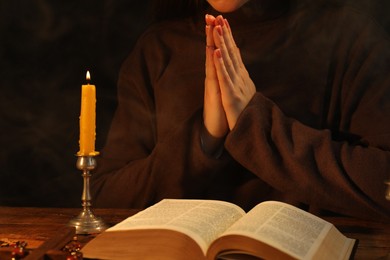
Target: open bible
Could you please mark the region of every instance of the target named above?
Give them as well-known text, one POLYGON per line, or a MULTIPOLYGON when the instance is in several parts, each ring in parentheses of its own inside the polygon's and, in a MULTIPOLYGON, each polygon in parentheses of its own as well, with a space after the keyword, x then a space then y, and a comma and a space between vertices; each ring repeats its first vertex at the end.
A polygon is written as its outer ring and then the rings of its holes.
POLYGON ((349 259, 356 240, 346 237, 330 223, 307 212, 287 204, 275 201, 268 201, 259 204, 247 213, 238 206, 228 202, 211 200, 202 200, 164 199, 158 203, 128 218, 98 235, 83 247, 82 251, 85 258, 110 259, 226 259, 349 259))

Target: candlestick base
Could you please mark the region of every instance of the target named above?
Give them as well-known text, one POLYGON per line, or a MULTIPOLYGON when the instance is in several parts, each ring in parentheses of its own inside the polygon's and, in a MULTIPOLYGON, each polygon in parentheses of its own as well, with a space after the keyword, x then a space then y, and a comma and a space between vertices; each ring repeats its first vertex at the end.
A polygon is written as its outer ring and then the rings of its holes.
POLYGON ((101 218, 94 215, 92 211, 89 209, 85 209, 76 217, 69 221, 68 225, 76 228, 76 234, 89 234, 100 233, 106 229, 107 229, 107 226, 101 218))
POLYGON ((81 199, 83 208, 80 214, 76 217, 69 221, 68 225, 76 228, 76 234, 90 234, 99 233, 105 230, 107 226, 101 218, 95 216, 90 208, 92 204, 91 201, 89 182, 91 174, 90 172, 96 167, 96 159, 92 156, 78 156, 77 164, 76 165, 78 169, 83 171, 82 175, 84 183, 82 197, 81 199))

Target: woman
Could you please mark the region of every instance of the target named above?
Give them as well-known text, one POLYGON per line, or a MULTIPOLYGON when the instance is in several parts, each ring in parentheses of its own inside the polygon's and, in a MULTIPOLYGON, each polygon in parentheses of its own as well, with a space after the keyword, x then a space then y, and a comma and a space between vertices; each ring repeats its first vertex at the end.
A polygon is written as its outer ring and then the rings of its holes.
POLYGON ((146 207, 164 198, 205 198, 232 201, 247 210, 263 200, 282 200, 321 215, 328 211, 365 218, 389 220, 390 203, 384 199, 385 181, 390 171, 390 125, 387 120, 390 116, 390 78, 386 70, 390 69, 390 43, 385 33, 369 18, 347 7, 318 6, 284 0, 243 0, 227 1, 209 0, 207 4, 201 1, 188 1, 192 4, 173 5, 166 8, 173 16, 163 17, 143 34, 133 51, 123 65, 118 84, 118 107, 92 184, 96 205, 103 207, 146 207), (176 13, 174 6, 186 11, 176 13))

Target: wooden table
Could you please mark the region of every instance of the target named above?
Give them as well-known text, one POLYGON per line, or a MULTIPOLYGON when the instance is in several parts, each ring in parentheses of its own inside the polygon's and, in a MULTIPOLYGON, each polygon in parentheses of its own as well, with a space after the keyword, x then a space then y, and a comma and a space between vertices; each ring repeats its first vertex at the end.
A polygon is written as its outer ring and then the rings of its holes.
MULTIPOLYGON (((49 259, 66 259, 66 255, 61 253, 62 247, 74 237, 74 229, 67 227, 68 221, 80 213, 81 209, 61 208, 28 208, 0 207, 0 239, 23 240, 28 241, 33 249, 28 257, 22 260, 49 259)), ((337 228, 347 236, 352 238, 359 239, 359 243, 355 255, 355 259, 367 260, 374 259, 390 260, 390 227, 389 223, 383 223, 361 220, 350 218, 325 218, 330 222, 336 225, 337 228)), ((134 209, 92 209, 97 216, 102 217, 108 225, 113 225, 133 214, 139 211, 134 209)), ((0 260, 7 259, 11 259, 10 254, 10 250, 6 248, 0 248, 0 260)), ((92 236, 79 235, 78 238, 83 244, 94 237, 92 236)))

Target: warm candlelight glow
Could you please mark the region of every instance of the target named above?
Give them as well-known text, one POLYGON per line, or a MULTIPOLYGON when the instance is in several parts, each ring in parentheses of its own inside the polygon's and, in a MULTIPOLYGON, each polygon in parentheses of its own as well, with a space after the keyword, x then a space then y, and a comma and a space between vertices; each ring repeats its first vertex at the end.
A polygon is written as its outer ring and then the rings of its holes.
POLYGON ((96 92, 95 85, 89 84, 91 77, 88 70, 86 74, 87 85, 82 85, 81 100, 80 125, 80 137, 79 141, 80 149, 77 155, 82 156, 93 156, 99 154, 95 150, 95 138, 96 134, 95 130, 96 126, 96 92))

